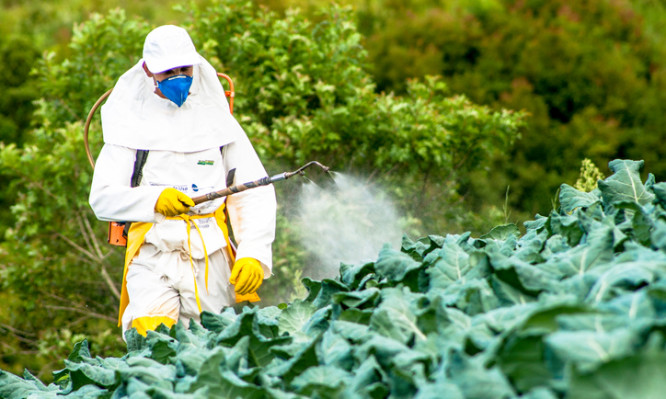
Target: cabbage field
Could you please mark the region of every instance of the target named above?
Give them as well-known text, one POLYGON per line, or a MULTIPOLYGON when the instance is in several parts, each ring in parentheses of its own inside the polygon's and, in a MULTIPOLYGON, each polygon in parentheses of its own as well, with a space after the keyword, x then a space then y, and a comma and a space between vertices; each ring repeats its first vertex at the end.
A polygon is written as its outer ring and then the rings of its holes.
POLYGON ((27 372, 22 377, 0 371, 0 398, 212 398, 447 398, 452 399, 663 398, 666 378, 666 183, 656 183, 653 175, 641 181, 642 161, 614 160, 609 165, 613 175, 601 181, 593 192, 581 192, 566 184, 561 185, 558 210, 525 223, 524 234, 516 225, 500 225, 476 239, 469 234, 431 235, 414 241, 404 237, 400 250, 385 246, 373 263, 341 265, 338 278, 319 281, 304 279, 308 297, 278 307, 246 307, 238 314, 230 308, 220 314, 203 313, 201 323, 163 328, 144 337, 128 332, 128 353, 121 358, 106 358, 92 355, 86 340, 78 343, 48 386, 27 372))

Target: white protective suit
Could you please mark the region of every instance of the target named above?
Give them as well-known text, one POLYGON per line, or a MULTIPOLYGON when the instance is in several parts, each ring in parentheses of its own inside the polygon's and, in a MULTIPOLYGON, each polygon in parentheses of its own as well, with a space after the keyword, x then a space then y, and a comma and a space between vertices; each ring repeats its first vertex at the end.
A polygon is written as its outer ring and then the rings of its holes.
POLYGON ((201 310, 219 312, 224 307, 235 303, 234 287, 229 283, 232 257, 223 230, 212 214, 225 203, 236 243, 235 258, 251 257, 261 262, 265 278, 271 276, 272 262, 271 246, 275 233, 276 203, 274 188, 268 185, 197 205, 188 214, 191 220, 168 218, 154 211, 155 203, 165 187, 173 187, 192 197, 225 188, 228 171, 235 168, 235 183, 243 183, 265 177, 266 173, 247 136, 231 114, 223 89, 213 68, 202 58, 201 63, 194 66, 194 78, 188 98, 180 108, 154 93, 154 81, 144 73, 142 60, 120 78, 107 102, 102 108, 102 125, 104 133, 104 145, 97 160, 89 199, 90 205, 98 218, 107 221, 147 222, 152 224, 133 223, 133 227, 143 225, 146 229, 137 241, 130 230, 119 322, 126 331, 135 319, 154 317, 172 321, 198 319, 201 310), (137 149, 149 150, 140 186, 132 188, 130 184, 137 149), (133 245, 138 251, 129 251, 133 245))

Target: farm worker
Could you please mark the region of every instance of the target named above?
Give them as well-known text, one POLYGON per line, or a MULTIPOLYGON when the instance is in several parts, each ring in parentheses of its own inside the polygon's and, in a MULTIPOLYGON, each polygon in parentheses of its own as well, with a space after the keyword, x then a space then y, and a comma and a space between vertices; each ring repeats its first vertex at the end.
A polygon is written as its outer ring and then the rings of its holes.
POLYGON ((118 322, 124 332, 133 327, 144 335, 163 323, 170 327, 178 321, 198 320, 202 311, 220 312, 224 307, 245 300, 258 301, 257 291, 263 280, 272 274, 272 243, 275 234, 276 200, 273 186, 266 186, 195 205, 190 197, 226 188, 230 171, 235 171, 235 182, 252 181, 267 175, 246 134, 232 115, 216 71, 197 51, 187 31, 177 26, 167 25, 153 29, 145 39, 142 59, 119 78, 101 112, 104 144, 96 163, 89 199, 90 205, 98 218, 107 221, 130 221, 118 322), (145 165, 135 171, 138 150, 148 150, 145 165), (230 240, 225 219, 227 213, 235 243, 230 240), (132 174, 142 175, 137 187, 132 187, 132 174))

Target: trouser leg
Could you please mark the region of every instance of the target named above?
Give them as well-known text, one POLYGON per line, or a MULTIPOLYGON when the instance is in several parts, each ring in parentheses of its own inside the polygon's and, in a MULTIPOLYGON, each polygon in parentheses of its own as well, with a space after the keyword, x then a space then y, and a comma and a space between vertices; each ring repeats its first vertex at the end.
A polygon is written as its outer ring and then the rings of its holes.
POLYGON ((124 332, 133 327, 141 334, 145 336, 147 330, 153 330, 161 324, 171 327, 179 318, 179 295, 174 286, 173 274, 175 265, 169 253, 156 252, 145 246, 129 266, 127 274, 127 288, 129 296, 129 304, 123 315, 122 323, 124 332))
MULTIPOLYGON (((202 311, 209 311, 215 313, 221 312, 224 307, 233 305, 235 302, 235 296, 233 291, 233 287, 229 282, 230 273, 229 258, 224 248, 209 255, 209 262, 208 289, 206 289, 205 266, 205 259, 196 260, 198 271, 196 277, 198 292, 202 311)), ((200 321, 200 313, 196 301, 194 285, 194 278, 191 270, 191 266, 187 265, 188 272, 181 273, 181 279, 176 287, 180 294, 180 320, 187 325, 190 319, 200 321)))

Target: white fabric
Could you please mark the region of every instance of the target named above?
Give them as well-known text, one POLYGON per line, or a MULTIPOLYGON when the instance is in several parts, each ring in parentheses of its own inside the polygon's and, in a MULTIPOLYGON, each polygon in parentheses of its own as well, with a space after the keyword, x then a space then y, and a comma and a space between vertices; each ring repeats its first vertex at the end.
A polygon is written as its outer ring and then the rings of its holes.
MULTIPOLYGON (((130 183, 136 151, 130 148, 108 144, 104 145, 96 163, 89 200, 91 207, 99 219, 109 221, 135 221, 156 223, 145 238, 163 250, 187 251, 187 231, 184 221, 168 219, 154 212, 154 206, 163 189, 167 187, 173 187, 192 197, 223 189, 226 185, 226 175, 231 168, 236 168, 236 183, 249 182, 263 177, 267 174, 246 135, 225 146, 222 153, 219 148, 211 148, 203 151, 188 153, 168 151, 150 151, 143 169, 143 176, 140 187, 130 188, 130 183)), ((232 228, 237 244, 237 258, 250 257, 260 260, 266 277, 271 276, 272 264, 271 244, 274 238, 276 218, 276 202, 274 188, 270 186, 263 186, 225 197, 232 228)), ((203 234, 206 247, 209 253, 225 245, 220 239, 220 230, 216 223, 209 223, 204 219, 195 219, 203 234)), ((208 214, 218 208, 225 199, 217 199, 194 206, 189 214, 208 214)), ((203 255, 198 232, 192 229, 190 236, 193 247, 193 257, 199 258, 203 255)))
MULTIPOLYGON (((123 333, 130 328, 133 320, 141 317, 162 316, 181 321, 188 325, 190 317, 199 322, 199 313, 195 295, 194 276, 188 259, 176 252, 162 252, 150 245, 144 245, 128 270, 127 285, 130 301, 123 315, 122 322, 123 333)), ((217 251, 209 257, 208 291, 205 284, 204 260, 195 260, 197 287, 202 309, 218 313, 225 307, 235 304, 235 296, 233 287, 228 281, 231 274, 226 266, 228 262, 225 251, 217 251)))
POLYGON ((187 100, 179 107, 168 99, 162 98, 155 94, 155 84, 153 78, 149 77, 143 69, 143 60, 139 61, 136 65, 120 77, 108 99, 101 109, 101 114, 104 142, 135 149, 154 150, 166 150, 182 152, 192 152, 225 145, 245 135, 241 127, 231 114, 224 90, 214 69, 206 60, 199 56, 201 62, 193 68, 193 82, 187 100))
POLYGON ((190 244, 188 245, 187 237, 183 232, 183 226, 181 221, 172 221, 168 223, 160 223, 154 226, 146 235, 145 242, 152 244, 162 251, 167 252, 177 251, 187 256, 191 255, 195 259, 202 259, 206 256, 222 248, 226 247, 226 241, 222 232, 216 225, 216 221, 213 217, 202 219, 196 219, 191 222, 197 225, 190 227, 190 244))
POLYGON ((172 25, 165 25, 156 28, 147 35, 144 43, 143 52, 143 57, 149 70, 153 73, 158 73, 181 66, 188 66, 198 64, 201 59, 189 35, 185 29, 172 25))

